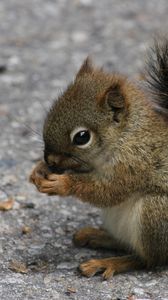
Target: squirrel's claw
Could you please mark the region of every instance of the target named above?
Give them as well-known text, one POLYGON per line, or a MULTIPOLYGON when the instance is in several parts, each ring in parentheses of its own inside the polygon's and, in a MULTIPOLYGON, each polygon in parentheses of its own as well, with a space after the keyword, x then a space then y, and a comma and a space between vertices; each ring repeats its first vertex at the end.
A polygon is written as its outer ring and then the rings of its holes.
POLYGON ((33 170, 29 177, 29 181, 34 184, 35 184, 36 180, 36 178, 46 178, 47 174, 49 174, 49 171, 45 163, 46 162, 41 161, 37 163, 37 164, 33 170))
POLYGON ((83 263, 79 265, 79 269, 83 275, 85 275, 87 277, 91 277, 95 275, 97 273, 101 271, 101 267, 99 263, 98 264, 99 260, 93 259, 91 260, 90 260, 87 262, 83 263))

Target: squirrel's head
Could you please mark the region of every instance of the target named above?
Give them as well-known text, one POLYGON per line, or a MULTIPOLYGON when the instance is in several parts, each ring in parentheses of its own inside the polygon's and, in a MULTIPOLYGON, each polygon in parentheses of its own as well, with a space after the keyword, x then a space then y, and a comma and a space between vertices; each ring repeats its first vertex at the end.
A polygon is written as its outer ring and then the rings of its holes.
MULTIPOLYGON (((107 74, 103 70, 94 68, 90 60, 86 59, 77 74, 74 82, 70 84, 66 90, 53 105, 45 120, 43 133, 45 146, 44 155, 45 160, 52 171, 57 173, 68 172, 89 172, 98 167, 99 158, 105 155, 105 151, 109 148, 109 144, 114 144, 119 137, 120 133, 125 127, 127 122, 128 110, 129 105, 127 99, 126 86, 126 79, 120 76, 107 74)), ((130 89, 127 86, 127 91, 130 89)))

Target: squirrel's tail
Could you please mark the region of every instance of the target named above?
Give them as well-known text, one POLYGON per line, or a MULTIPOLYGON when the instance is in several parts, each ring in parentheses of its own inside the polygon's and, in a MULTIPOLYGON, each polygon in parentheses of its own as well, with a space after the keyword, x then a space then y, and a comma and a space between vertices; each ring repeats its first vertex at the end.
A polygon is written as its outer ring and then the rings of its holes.
POLYGON ((157 109, 162 112, 168 114, 168 39, 165 38, 161 41, 157 41, 155 40, 154 46, 149 52, 147 66, 147 73, 146 80, 150 89, 150 90, 154 96, 154 101, 157 109))

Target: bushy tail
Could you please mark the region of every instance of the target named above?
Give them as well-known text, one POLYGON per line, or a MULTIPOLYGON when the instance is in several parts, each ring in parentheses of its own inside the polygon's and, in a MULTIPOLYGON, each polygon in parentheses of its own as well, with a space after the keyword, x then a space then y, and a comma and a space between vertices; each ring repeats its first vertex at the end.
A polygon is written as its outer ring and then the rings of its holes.
POLYGON ((158 110, 164 113, 168 114, 168 39, 164 38, 164 39, 157 41, 155 40, 154 46, 149 52, 147 66, 147 73, 146 80, 150 89, 150 90, 154 96, 154 101, 156 106, 158 110))

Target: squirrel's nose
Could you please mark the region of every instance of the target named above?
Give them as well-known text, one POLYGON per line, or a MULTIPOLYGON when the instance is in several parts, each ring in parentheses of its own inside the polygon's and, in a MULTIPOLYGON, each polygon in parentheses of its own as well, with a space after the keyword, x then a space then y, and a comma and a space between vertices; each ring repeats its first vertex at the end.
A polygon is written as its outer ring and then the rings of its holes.
POLYGON ((49 154, 45 159, 49 170, 53 173, 61 174, 65 172, 66 171, 71 170, 75 170, 79 168, 80 166, 80 165, 77 161, 72 158, 70 154, 64 153, 62 154, 49 154))
POLYGON ((56 165, 59 165, 63 159, 64 159, 62 155, 56 155, 50 154, 51 155, 48 155, 47 159, 47 163, 50 165, 54 165, 52 164, 56 165))
POLYGON ((49 156, 48 154, 47 160, 48 170, 49 168, 50 172, 58 174, 62 174, 65 170, 62 166, 62 164, 64 161, 65 157, 62 155, 56 155, 50 154, 49 156))

